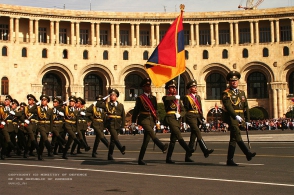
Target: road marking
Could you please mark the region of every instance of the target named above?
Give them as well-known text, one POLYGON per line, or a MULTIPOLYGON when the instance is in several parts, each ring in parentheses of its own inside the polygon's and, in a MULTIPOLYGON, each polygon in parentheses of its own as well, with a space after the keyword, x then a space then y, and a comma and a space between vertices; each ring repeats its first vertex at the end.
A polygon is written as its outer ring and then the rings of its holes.
POLYGON ((264 148, 277 149, 289 149, 294 148, 294 147, 262 147, 260 148, 264 148))
POLYGON ((45 168, 58 169, 68 170, 83 171, 97 172, 110 173, 122 174, 135 175, 147 176, 160 177, 177 178, 186 179, 197 180, 216 181, 224 182, 241 183, 253 184, 262 185, 281 186, 290 187, 294 187, 294 184, 279 183, 261 182, 254 181, 238 180, 221 179, 213 178, 194 177, 186 176, 169 175, 148 173, 132 172, 114 171, 106 170, 88 169, 82 168, 66 167, 48 166, 42 165, 20 164, 4 163, 0 163, 0 164, 4 165, 17 166, 32 167, 36 167, 40 168, 41 167, 45 168))
MULTIPOLYGON (((243 165, 256 166, 264 166, 264 164, 258 164, 244 163, 238 163, 236 164, 243 165)), ((226 162, 219 162, 219 164, 223 164, 226 165, 226 162)))

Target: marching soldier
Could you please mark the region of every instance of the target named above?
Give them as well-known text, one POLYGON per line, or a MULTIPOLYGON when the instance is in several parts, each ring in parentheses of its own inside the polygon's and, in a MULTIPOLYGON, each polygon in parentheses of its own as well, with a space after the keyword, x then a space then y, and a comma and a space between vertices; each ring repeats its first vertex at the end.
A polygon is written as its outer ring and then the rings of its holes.
POLYGON ((101 95, 98 95, 96 98, 96 102, 94 102, 91 106, 87 108, 87 115, 90 115, 91 122, 91 126, 92 126, 94 130, 96 135, 92 153, 92 157, 94 158, 96 157, 96 153, 100 140, 101 140, 104 145, 108 148, 109 147, 109 143, 107 139, 105 137, 103 132, 104 126, 104 121, 106 120, 106 116, 105 111, 106 105, 101 95))
POLYGON ((182 136, 180 131, 181 127, 181 121, 183 116, 185 116, 185 110, 182 101, 180 100, 180 96, 176 94, 177 90, 176 88, 177 82, 174 80, 172 80, 167 83, 166 84, 165 89, 167 89, 169 93, 167 96, 163 96, 162 100, 163 100, 166 113, 165 120, 165 124, 167 124, 170 128, 171 133, 170 136, 170 141, 166 158, 166 163, 172 164, 176 162, 172 160, 171 159, 171 158, 175 145, 177 139, 179 143, 185 150, 190 157, 194 151, 192 147, 192 149, 187 145, 182 136))
MULTIPOLYGON (((18 142, 19 146, 24 149, 23 158, 28 158, 28 153, 27 155, 28 148, 28 144, 27 131, 25 129, 25 124, 27 124, 20 120, 19 123, 19 130, 17 134, 18 142)), ((21 102, 19 106, 18 112, 21 112, 23 117, 24 111, 24 107, 28 106, 27 105, 25 102, 21 102)))
POLYGON ((124 127, 125 123, 125 114, 124 105, 116 100, 119 96, 119 91, 116 89, 112 89, 109 91, 110 97, 110 101, 106 103, 106 111, 107 115, 106 126, 111 135, 110 139, 110 143, 108 153, 108 160, 113 160, 113 154, 114 146, 116 145, 117 147, 124 156, 125 152, 125 146, 122 146, 118 139, 118 136, 120 129, 124 127))
POLYGON ((156 136, 154 132, 154 127, 157 122, 158 122, 157 109, 157 102, 156 97, 151 95, 151 79, 149 78, 144 78, 140 84, 140 87, 142 87, 144 93, 140 95, 140 96, 136 98, 136 102, 132 117, 132 124, 131 126, 133 130, 135 128, 135 124, 141 125, 144 130, 144 136, 138 160, 138 164, 141 165, 147 165, 147 163, 143 161, 144 156, 149 142, 151 138, 157 146, 161 149, 164 154, 168 147, 168 144, 163 144, 156 136))
POLYGON ((48 136, 49 132, 52 132, 52 118, 53 112, 52 108, 49 108, 48 104, 50 101, 50 97, 44 94, 40 96, 41 105, 37 107, 38 123, 37 129, 40 133, 39 151, 38 156, 38 160, 43 160, 42 154, 44 149, 44 143, 48 151, 48 156, 51 157, 52 157, 51 150, 51 145, 49 141, 48 140, 48 136))
MULTIPOLYGON (((205 158, 206 158, 215 150, 211 149, 207 149, 207 147, 203 139, 202 138, 201 132, 198 126, 202 123, 205 119, 203 115, 202 107, 201 103, 201 99, 199 95, 197 95, 197 84, 196 80, 192 80, 186 84, 186 89, 188 89, 190 93, 183 98, 183 102, 186 112, 186 114, 183 121, 185 127, 186 123, 190 126, 191 130, 189 145, 191 149, 194 147, 195 140, 197 137, 197 141, 203 153, 205 158)), ((189 153, 186 153, 185 160, 185 162, 194 162, 192 161, 194 160, 190 159, 189 153)))
POLYGON ((240 148, 245 155, 249 162, 256 154, 255 152, 251 153, 244 143, 242 139, 241 134, 240 127, 242 128, 245 122, 249 122, 250 118, 249 109, 247 99, 244 91, 238 89, 239 80, 241 77, 240 73, 236 71, 230 71, 227 75, 226 79, 229 83, 229 88, 225 90, 222 94, 222 101, 225 111, 222 115, 225 117, 224 121, 229 124, 230 136, 230 140, 228 149, 227 162, 227 166, 239 166, 233 160, 236 144, 237 143, 240 148))

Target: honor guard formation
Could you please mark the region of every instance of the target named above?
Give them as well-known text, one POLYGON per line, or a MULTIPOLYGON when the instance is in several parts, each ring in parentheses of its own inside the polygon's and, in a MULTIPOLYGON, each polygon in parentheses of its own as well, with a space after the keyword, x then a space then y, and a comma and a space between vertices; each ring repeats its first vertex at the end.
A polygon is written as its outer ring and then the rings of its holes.
MULTIPOLYGON (((91 148, 88 144, 85 135, 89 125, 92 127, 95 133, 95 140, 92 149, 92 157, 95 158, 100 140, 108 150, 107 160, 114 161, 113 152, 116 146, 123 156, 126 151, 126 147, 119 140, 119 133, 121 128, 124 128, 126 119, 124 105, 116 100, 119 96, 118 89, 110 89, 108 96, 97 95, 95 102, 86 108, 86 101, 80 97, 70 96, 66 102, 58 97, 53 97, 52 101, 49 96, 45 94, 41 95, 38 100, 33 94, 27 94, 27 103, 23 102, 20 103, 9 95, 5 96, 5 100, 0 107, 0 136, 1 160, 11 157, 13 151, 18 155, 27 158, 37 155, 38 160, 43 160, 43 153, 45 148, 49 157, 53 157, 60 154, 61 158, 68 159, 68 152, 72 155, 76 155, 75 150, 79 154, 83 148, 87 153, 91 148), (110 141, 105 137, 103 132, 106 128, 110 133, 110 141), (53 102, 53 106, 49 106, 50 101, 53 102), (52 138, 47 139, 51 132, 52 138)), ((205 120, 202 109, 201 97, 197 93, 197 84, 196 80, 189 81, 186 86, 189 94, 181 97, 177 92, 177 83, 174 79, 165 84, 165 88, 168 94, 162 98, 166 114, 164 119, 160 119, 157 112, 157 98, 151 94, 151 78, 144 78, 139 86, 144 90, 142 94, 136 97, 135 105, 131 121, 131 128, 134 132, 138 124, 144 129, 144 136, 143 141, 138 158, 138 165, 148 165, 143 159, 149 142, 151 138, 156 146, 166 155, 166 163, 173 164, 172 156, 175 145, 177 141, 185 151, 185 157, 183 157, 185 162, 194 162, 191 158, 195 149, 198 144, 206 159, 214 150, 208 148, 203 139, 199 127, 205 120), (164 125, 169 126, 170 130, 170 139, 169 144, 164 143, 157 138, 154 129, 160 127, 160 120, 164 121, 164 125), (181 127, 185 127, 189 125, 191 130, 189 143, 184 142, 181 132, 181 127)), ((226 78, 230 86, 222 93, 222 100, 224 111, 224 121, 229 125, 230 137, 227 158, 227 166, 238 166, 233 160, 236 145, 238 145, 245 155, 249 162, 256 154, 256 153, 249 150, 243 141, 241 135, 241 129, 246 127, 250 118, 249 113, 249 109, 246 96, 244 91, 238 89, 238 83, 241 76, 239 72, 234 71, 230 71, 226 78)))

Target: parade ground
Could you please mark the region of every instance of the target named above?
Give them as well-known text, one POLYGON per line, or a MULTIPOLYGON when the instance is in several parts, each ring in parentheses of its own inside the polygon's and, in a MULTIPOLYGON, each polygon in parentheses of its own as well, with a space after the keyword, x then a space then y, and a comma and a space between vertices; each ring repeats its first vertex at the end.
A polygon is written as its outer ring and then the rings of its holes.
MULTIPOLYGON (((62 159, 60 154, 49 158, 44 150, 44 161, 38 161, 36 156, 27 159, 14 155, 10 158, 0 161, 0 195, 13 194, 36 194, 40 195, 53 194, 132 194, 136 195, 143 194, 217 194, 287 194, 293 194, 294 190, 294 131, 288 130, 276 130, 272 131, 250 131, 251 151, 258 153, 251 161, 247 161, 245 156, 237 145, 234 160, 240 166, 230 167, 225 165, 229 138, 229 133, 216 132, 202 133, 208 148, 213 148, 214 152, 206 159, 198 146, 191 158, 196 162, 188 163, 184 162, 185 156, 184 150, 177 142, 172 158, 176 164, 165 164, 165 155, 156 147, 153 151, 153 141, 149 143, 144 159, 148 165, 142 166, 137 164, 137 160, 144 135, 120 135, 119 138, 122 144, 126 146, 126 154, 122 155, 115 147, 114 161, 107 161, 107 148, 100 142, 97 158, 91 158, 91 150, 75 156, 68 155, 68 160, 62 159)), ((166 133, 156 134, 164 143, 168 143, 170 134, 166 133)), ((87 136, 88 143, 92 148, 95 136, 87 136)), ((189 133, 182 133, 185 141, 189 141, 189 133)), ((246 134, 242 131, 243 139, 247 146, 246 134)))

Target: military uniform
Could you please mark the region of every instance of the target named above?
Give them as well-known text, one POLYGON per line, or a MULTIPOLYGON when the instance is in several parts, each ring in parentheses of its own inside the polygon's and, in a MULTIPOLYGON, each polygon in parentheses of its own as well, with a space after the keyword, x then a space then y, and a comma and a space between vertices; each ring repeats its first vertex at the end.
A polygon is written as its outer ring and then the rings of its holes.
MULTIPOLYGON (((243 141, 241 135, 240 127, 244 126, 244 123, 250 121, 249 109, 247 99, 244 91, 234 88, 230 84, 230 88, 226 89, 222 94, 222 101, 224 108, 223 117, 224 115, 224 122, 228 123, 229 127, 230 135, 230 139, 227 158, 227 166, 238 166, 233 160, 236 144, 237 143, 242 151, 246 156, 247 160, 250 161, 257 153, 251 153, 246 146, 243 141)), ((226 78, 228 82, 234 81, 238 81, 241 76, 239 72, 235 71, 230 71, 226 78)))
POLYGON ((101 95, 98 95, 96 98, 96 102, 94 102, 91 106, 87 108, 87 114, 90 118, 92 122, 91 121, 91 126, 92 126, 95 132, 95 136, 96 135, 92 153, 92 157, 96 157, 96 153, 100 140, 101 140, 104 145, 108 148, 109 147, 109 143, 107 139, 105 137, 103 132, 104 126, 104 122, 106 119, 106 112, 105 114, 106 105, 101 95))
MULTIPOLYGON (((183 102, 186 112, 186 114, 183 120, 183 122, 188 124, 190 126, 191 130, 189 145, 190 149, 194 147, 195 140, 197 137, 197 141, 206 159, 214 150, 212 149, 207 149, 207 147, 203 139, 202 138, 201 132, 198 126, 199 126, 204 119, 202 108, 201 100, 200 96, 196 94, 196 91, 195 93, 191 93, 183 98, 183 102)), ((186 84, 186 89, 192 90, 191 88, 197 86, 197 82, 194 80, 192 80, 186 84)), ((193 160, 191 160, 189 156, 190 154, 186 153, 185 161, 188 162, 193 162, 193 160)))
MULTIPOLYGON (((122 146, 118 139, 118 136, 120 129, 124 127, 125 123, 125 114, 124 105, 117 101, 111 101, 106 103, 106 112, 107 116, 106 123, 106 127, 110 133, 111 135, 110 139, 110 143, 108 153, 108 160, 113 160, 112 154, 113 155, 114 146, 116 145, 117 147, 124 156, 125 152, 125 146, 122 146)), ((114 94, 117 97, 119 97, 119 93, 117 89, 111 89, 109 92, 110 95, 114 94)))
MULTIPOLYGON (((147 92, 144 91, 144 93, 137 97, 132 117, 132 128, 134 128, 134 124, 137 122, 138 125, 141 125, 144 130, 144 136, 142 145, 140 151, 138 162, 139 165, 146 165, 146 162, 143 161, 144 156, 149 142, 151 138, 158 147, 164 152, 168 149, 168 144, 163 144, 156 136, 154 132, 154 127, 157 121, 158 121, 157 110, 157 101, 155 96, 151 95, 151 91, 147 92)), ((151 79, 149 78, 144 78, 140 84, 140 88, 141 86, 144 90, 144 87, 150 87, 151 83, 151 79)))
MULTIPOLYGON (((166 158, 166 163, 175 163, 175 162, 171 160, 171 157, 175 146, 176 140, 178 140, 180 145, 184 148, 189 155, 190 157, 193 152, 194 152, 193 147, 192 149, 187 145, 182 136, 180 131, 182 118, 183 117, 185 116, 185 109, 179 95, 167 95, 162 98, 164 105, 166 113, 165 120, 165 124, 169 126, 171 132, 170 137, 170 141, 166 158)), ((165 89, 174 88, 176 88, 177 82, 174 80, 172 80, 166 84, 165 89)))

